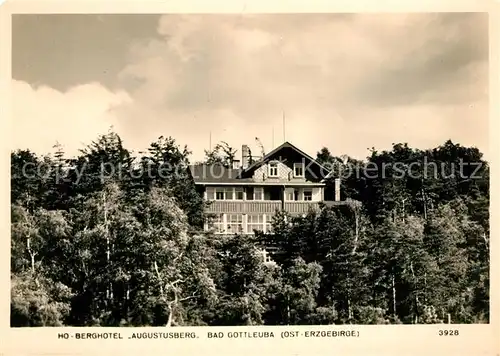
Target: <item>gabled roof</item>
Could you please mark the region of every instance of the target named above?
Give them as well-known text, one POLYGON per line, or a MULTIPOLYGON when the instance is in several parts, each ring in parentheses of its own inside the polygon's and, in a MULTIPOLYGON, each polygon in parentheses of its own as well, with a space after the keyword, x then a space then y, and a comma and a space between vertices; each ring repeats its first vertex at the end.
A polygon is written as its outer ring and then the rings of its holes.
MULTIPOLYGON (((247 174, 245 178, 245 173, 248 173, 264 164, 273 156, 280 151, 287 148, 291 149, 312 162, 325 172, 325 177, 331 174, 330 170, 329 170, 320 164, 313 158, 289 142, 285 142, 264 156, 263 158, 244 169, 240 168, 239 169, 227 168, 220 164, 209 165, 203 164, 190 165, 189 170, 196 184, 209 184, 220 183, 224 184, 235 183, 257 183, 247 174)), ((293 184, 300 184, 296 182, 293 184)))
POLYGON ((319 167, 327 173, 325 176, 327 176, 331 174, 330 170, 326 168, 319 163, 313 158, 289 142, 287 141, 282 144, 267 154, 261 159, 255 162, 251 165, 240 172, 240 176, 245 173, 250 171, 260 166, 266 162, 271 157, 281 150, 286 148, 290 148, 294 150, 299 154, 315 163, 319 167))
POLYGON ((241 169, 234 169, 225 167, 220 164, 209 165, 203 164, 197 164, 189 167, 192 176, 196 183, 223 183, 240 182, 251 181, 251 179, 238 179, 241 169))

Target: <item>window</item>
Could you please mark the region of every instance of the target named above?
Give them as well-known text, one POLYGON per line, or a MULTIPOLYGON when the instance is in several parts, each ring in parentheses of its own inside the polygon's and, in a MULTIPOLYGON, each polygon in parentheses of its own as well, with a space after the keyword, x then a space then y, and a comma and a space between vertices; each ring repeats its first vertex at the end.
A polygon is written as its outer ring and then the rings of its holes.
POLYGON ((312 199, 312 190, 304 190, 303 195, 303 200, 306 201, 311 201, 312 199))
POLYGON ((254 188, 252 187, 249 187, 245 188, 246 193, 245 198, 247 200, 254 200, 254 188))
POLYGON ((268 166, 269 173, 268 171, 269 178, 270 177, 278 177, 278 162, 270 162, 268 166))
POLYGON ((304 177, 304 163, 294 163, 294 177, 304 177))
POLYGON ((260 231, 264 231, 264 217, 262 214, 258 214, 250 215, 250 213, 247 217, 247 233, 253 233, 254 231, 255 230, 260 231))
POLYGON ((243 215, 239 214, 229 214, 227 217, 227 227, 228 233, 230 233, 239 234, 243 232, 243 215))
POLYGON ((271 224, 272 220, 272 216, 268 216, 270 215, 266 216, 265 231, 268 233, 272 231, 272 227, 271 224))
MULTIPOLYGON (((215 199, 218 200, 235 200, 233 199, 243 200, 243 188, 234 188, 232 187, 224 188, 220 187, 222 188, 216 188, 215 191, 215 199)), ((207 189, 207 198, 208 200, 213 199, 213 193, 210 193, 207 189)))
POLYGON ((263 192, 263 188, 255 188, 254 191, 254 200, 263 200, 264 196, 263 192))
POLYGON ((218 200, 224 200, 225 198, 225 192, 224 188, 217 188, 215 191, 215 199, 218 200))
POLYGON ((285 200, 288 201, 293 201, 294 199, 294 192, 293 188, 286 188, 285 191, 285 200))
POLYGON ((230 187, 232 188, 225 188, 225 200, 233 200, 234 198, 234 188, 230 187))
POLYGON ((210 228, 213 228, 215 233, 223 233, 225 232, 224 223, 223 214, 217 214, 210 222, 210 228))
POLYGON ((244 198, 244 190, 245 189, 237 187, 239 188, 235 188, 235 199, 238 200, 243 200, 244 198))
POLYGON ((244 191, 245 193, 244 187, 218 187, 216 188, 207 188, 207 200, 213 200, 215 197, 215 200, 244 200, 245 196, 244 191))
POLYGON ((208 187, 206 188, 207 200, 214 200, 215 198, 215 189, 212 187, 208 187))

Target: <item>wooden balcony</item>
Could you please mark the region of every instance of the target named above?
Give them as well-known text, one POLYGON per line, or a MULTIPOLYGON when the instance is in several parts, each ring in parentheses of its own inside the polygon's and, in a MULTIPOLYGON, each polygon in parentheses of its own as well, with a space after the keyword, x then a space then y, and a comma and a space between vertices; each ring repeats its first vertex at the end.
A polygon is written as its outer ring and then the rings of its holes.
POLYGON ((288 202, 284 202, 284 210, 293 215, 298 214, 306 214, 311 210, 315 211, 319 211, 320 206, 319 202, 303 201, 296 201, 290 202, 292 201, 288 202))
POLYGON ((221 200, 219 201, 211 201, 205 212, 210 214, 225 213, 248 214, 256 213, 257 214, 274 214, 278 210, 282 210, 282 207, 289 213, 293 215, 302 214, 307 214, 311 208, 314 211, 319 211, 321 202, 322 203, 328 206, 334 206, 351 204, 354 202, 346 201, 326 201, 320 202, 304 201, 285 201, 284 204, 279 200, 249 201, 228 201, 221 200))
POLYGON ((210 214, 217 213, 240 213, 244 214, 259 213, 265 214, 264 213, 272 214, 276 212, 276 210, 281 210, 282 206, 282 202, 278 200, 250 201, 225 201, 222 200, 218 201, 211 201, 207 207, 206 212, 210 214))
POLYGON ((311 210, 317 212, 319 212, 321 204, 327 207, 346 205, 352 204, 352 201, 323 201, 319 202, 309 201, 292 201, 294 202, 289 201, 284 203, 284 210, 293 215, 298 215, 307 214, 311 210))

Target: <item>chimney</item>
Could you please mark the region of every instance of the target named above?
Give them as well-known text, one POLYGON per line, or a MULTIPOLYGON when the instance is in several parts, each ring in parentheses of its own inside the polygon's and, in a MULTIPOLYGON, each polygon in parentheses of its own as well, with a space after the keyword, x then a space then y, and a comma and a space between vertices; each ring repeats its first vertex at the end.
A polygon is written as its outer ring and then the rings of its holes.
POLYGON ((250 150, 248 145, 242 145, 242 159, 241 161, 242 165, 241 165, 244 169, 248 167, 249 166, 250 156, 250 150))
POLYGON ((341 200, 340 191, 340 182, 341 184, 340 178, 336 178, 334 181, 335 196, 334 200, 336 201, 340 201, 341 200))

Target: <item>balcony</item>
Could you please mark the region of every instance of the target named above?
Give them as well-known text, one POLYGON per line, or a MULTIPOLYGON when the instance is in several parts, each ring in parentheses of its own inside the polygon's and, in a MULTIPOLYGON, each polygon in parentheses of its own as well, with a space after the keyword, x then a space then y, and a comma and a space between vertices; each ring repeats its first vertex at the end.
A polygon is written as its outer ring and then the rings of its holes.
POLYGON ((315 211, 319 211, 319 202, 303 201, 295 201, 291 202, 285 202, 284 205, 284 210, 293 215, 296 214, 306 214, 311 210, 315 211))
POLYGON ((321 203, 327 207, 346 205, 354 204, 350 201, 323 201, 319 202, 309 201, 292 201, 294 202, 289 201, 284 203, 284 210, 292 215, 303 214, 307 214, 311 210, 319 213, 321 203))
POLYGON ((210 214, 225 213, 248 214, 256 213, 257 214, 274 214, 278 210, 282 210, 282 205, 284 210, 293 215, 302 214, 307 214, 311 208, 314 211, 319 211, 321 202, 322 203, 329 206, 347 205, 353 203, 349 201, 326 201, 320 202, 308 201, 285 201, 284 204, 279 200, 249 201, 228 201, 221 200, 217 201, 211 201, 209 206, 207 207, 206 212, 210 214))
POLYGON ((222 200, 218 201, 211 201, 209 205, 205 211, 210 214, 217 213, 239 213, 243 214, 256 213, 267 213, 272 214, 276 212, 276 210, 281 210, 282 202, 278 200, 250 201, 227 201, 222 200))

